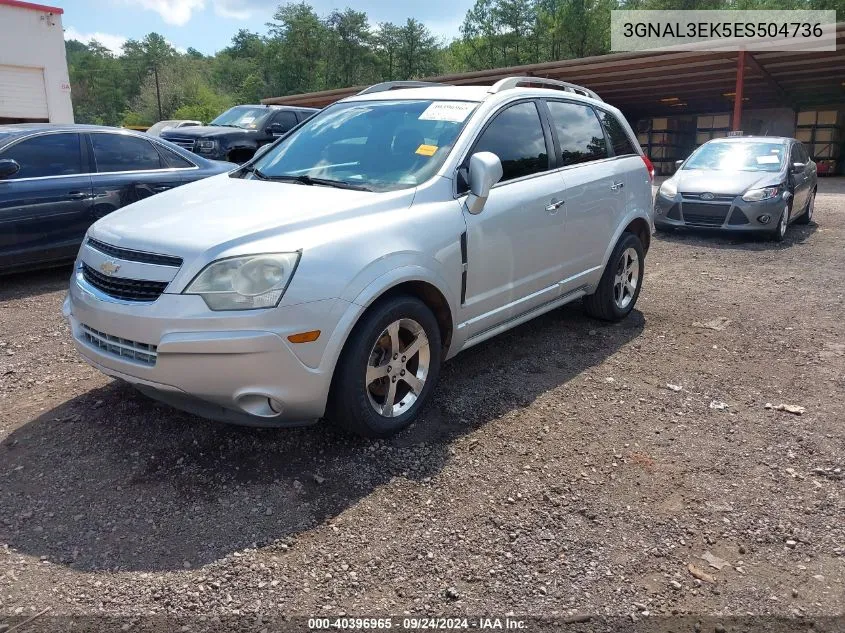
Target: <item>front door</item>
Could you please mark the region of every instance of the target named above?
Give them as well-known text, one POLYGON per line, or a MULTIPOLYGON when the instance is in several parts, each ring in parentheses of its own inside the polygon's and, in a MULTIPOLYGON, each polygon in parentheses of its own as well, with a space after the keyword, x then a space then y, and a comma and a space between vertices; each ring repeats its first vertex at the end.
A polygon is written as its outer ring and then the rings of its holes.
POLYGON ((558 282, 561 277, 561 243, 567 211, 563 202, 563 182, 559 174, 552 172, 550 133, 543 124, 535 101, 524 101, 510 106, 496 114, 474 145, 471 153, 486 151, 496 154, 503 163, 503 178, 492 190, 482 212, 474 216, 464 209, 467 232, 467 266, 466 285, 461 318, 469 338, 556 298, 559 294, 558 282))
POLYGON ((24 139, 4 149, 0 154, 0 158, 16 160, 22 167, 16 174, 0 181, 0 268, 37 264, 73 258, 91 221, 92 195, 91 177, 84 166, 83 151, 78 134, 64 132, 42 134, 24 139))

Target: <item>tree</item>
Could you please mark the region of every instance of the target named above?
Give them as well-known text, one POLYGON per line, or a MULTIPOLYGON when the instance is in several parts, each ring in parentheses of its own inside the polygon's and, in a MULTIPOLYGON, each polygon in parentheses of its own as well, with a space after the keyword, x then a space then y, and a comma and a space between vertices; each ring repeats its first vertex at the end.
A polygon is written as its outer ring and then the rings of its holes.
POLYGON ((390 22, 383 22, 379 26, 374 39, 379 62, 381 78, 385 81, 394 81, 397 77, 397 59, 401 44, 401 28, 390 22))
POLYGON ((160 34, 150 33, 142 41, 128 40, 123 47, 124 56, 130 66, 134 67, 139 78, 138 85, 140 90, 140 85, 147 76, 152 73, 155 85, 159 120, 163 119, 163 110, 161 100, 160 79, 159 74, 162 67, 166 62, 176 56, 176 51, 160 34))
POLYGON ((436 39, 426 27, 414 18, 409 18, 404 26, 400 29, 399 46, 397 57, 399 77, 404 80, 422 77, 435 74, 439 71, 437 64, 438 60, 436 39))

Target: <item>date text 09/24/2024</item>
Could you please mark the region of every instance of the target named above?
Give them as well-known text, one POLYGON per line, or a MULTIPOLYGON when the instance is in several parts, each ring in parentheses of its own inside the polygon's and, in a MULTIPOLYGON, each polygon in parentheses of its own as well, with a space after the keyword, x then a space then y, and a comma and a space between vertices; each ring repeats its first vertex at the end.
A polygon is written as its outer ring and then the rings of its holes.
POLYGON ((455 618, 445 617, 405 617, 400 620, 396 618, 369 618, 340 617, 336 618, 309 618, 307 627, 311 630, 389 630, 395 628, 399 630, 464 630, 468 629, 487 630, 524 630, 527 624, 524 620, 507 617, 503 618, 491 617, 470 618, 460 617, 455 618))

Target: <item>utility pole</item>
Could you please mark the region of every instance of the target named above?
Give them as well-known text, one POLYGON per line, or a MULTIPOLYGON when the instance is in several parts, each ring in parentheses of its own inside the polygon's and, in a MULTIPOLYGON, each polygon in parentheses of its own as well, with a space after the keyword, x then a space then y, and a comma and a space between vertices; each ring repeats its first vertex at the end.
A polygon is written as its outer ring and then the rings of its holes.
POLYGON ((158 119, 161 120, 163 119, 161 100, 159 80, 158 71, 158 67, 156 63, 153 67, 155 79, 156 91, 157 102, 158 110, 158 119))

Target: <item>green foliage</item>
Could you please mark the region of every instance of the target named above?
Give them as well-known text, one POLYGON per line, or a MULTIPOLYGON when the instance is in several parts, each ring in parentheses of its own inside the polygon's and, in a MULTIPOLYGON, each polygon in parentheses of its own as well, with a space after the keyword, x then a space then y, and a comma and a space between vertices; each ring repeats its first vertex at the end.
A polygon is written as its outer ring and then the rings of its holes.
POLYGON ((348 8, 320 16, 306 1, 279 5, 265 35, 242 29, 233 37, 230 45, 209 57, 190 47, 184 55, 177 52, 160 34, 151 33, 141 40, 127 40, 119 57, 95 41, 85 44, 72 40, 65 43, 77 122, 109 124, 151 124, 163 118, 187 118, 208 121, 235 103, 256 103, 265 97, 376 83, 380 81, 414 79, 449 73, 534 63, 608 53, 610 12, 614 9, 834 9, 845 16, 845 0, 476 0, 463 21, 458 39, 440 44, 424 24, 411 17, 402 25, 387 22, 372 26, 366 13, 348 8))

